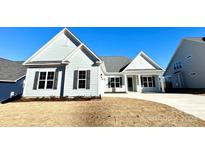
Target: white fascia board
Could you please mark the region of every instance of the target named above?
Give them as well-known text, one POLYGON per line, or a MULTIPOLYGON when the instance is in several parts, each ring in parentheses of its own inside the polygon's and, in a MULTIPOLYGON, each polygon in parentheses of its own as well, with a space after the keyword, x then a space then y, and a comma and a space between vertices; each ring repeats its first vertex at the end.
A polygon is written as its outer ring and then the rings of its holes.
POLYGON ((185 40, 186 39, 182 39, 178 46, 177 47, 169 62, 163 75, 164 77, 165 75, 173 60, 178 51, 182 44, 185 40))
POLYGON ((20 80, 26 76, 27 75, 24 75, 22 76, 15 81, 16 82, 20 80))
POLYGON ((0 80, 0 82, 2 82, 9 83, 7 82, 12 83, 16 83, 16 81, 14 80, 0 80))
MULTIPOLYGON (((34 64, 36 63, 30 64, 25 64, 25 66, 33 66, 46 65, 61 65, 62 63, 63 62, 56 63, 44 62, 46 63, 40 63, 34 64)), ((65 63, 63 63, 63 64, 64 64, 65 63)))
POLYGON ((165 71, 159 70, 155 70, 151 71, 131 71, 123 72, 123 74, 130 75, 139 75, 137 74, 144 75, 163 75, 163 72, 165 71))
POLYGON ((84 47, 97 59, 99 59, 97 60, 101 63, 102 62, 100 58, 90 49, 84 44, 83 45, 84 47))
POLYGON ((131 63, 141 54, 139 52, 136 57, 130 62, 122 72, 125 72, 126 71, 128 66, 132 64, 131 63))
POLYGON ((83 43, 82 43, 77 47, 68 55, 62 60, 62 63, 69 61, 77 52, 78 50, 79 52, 79 50, 83 45, 83 43))
POLYGON ((75 55, 79 52, 77 51, 81 51, 78 49, 81 49, 83 47, 84 47, 97 59, 98 59, 99 64, 103 61, 99 60, 101 59, 97 57, 85 44, 81 43, 77 48, 72 51, 72 53, 67 56, 63 61, 64 62, 70 61, 74 56, 75 55))
POLYGON ((15 80, 0 80, 0 82, 6 82, 15 83, 26 76, 27 75, 24 75, 15 80))
POLYGON ((164 69, 156 62, 145 53, 142 51, 139 53, 142 54, 147 58, 149 59, 147 60, 149 60, 155 65, 164 71, 164 69))
MULTIPOLYGON (((66 28, 63 29, 66 30, 67 30, 76 40, 80 42, 80 45, 78 47, 80 46, 81 47, 79 48, 84 47, 97 59, 98 59, 99 62, 101 62, 101 59, 91 50, 83 43, 81 43, 83 42, 79 40, 81 39, 79 39, 70 31, 66 28)), ((66 61, 67 58, 71 56, 69 55, 62 61, 66 61)), ((75 49, 74 48, 74 50, 75 50, 75 49)), ((71 54, 72 54, 72 53, 71 52, 71 54)))
POLYGON ((36 52, 22 64, 25 65, 27 64, 25 63, 27 63, 36 56, 44 50, 42 49, 44 49, 49 45, 55 40, 56 40, 56 38, 60 36, 65 30, 68 30, 65 28, 58 33, 50 40, 38 50, 36 51, 38 52, 36 52))
POLYGON ((158 64, 153 60, 151 59, 153 58, 151 58, 146 54, 142 51, 140 51, 135 58, 131 61, 129 65, 125 66, 127 67, 121 72, 125 72, 127 69, 130 64, 131 66, 131 64, 136 58, 142 54, 143 55, 151 62, 158 67, 164 71, 164 69, 158 64))
POLYGON ((72 35, 72 37, 74 37, 81 45, 82 41, 80 41, 80 39, 75 36, 71 31, 66 28, 62 29, 65 31, 66 31, 72 35))
POLYGON ((123 75, 125 73, 119 72, 105 72, 105 75, 123 75))

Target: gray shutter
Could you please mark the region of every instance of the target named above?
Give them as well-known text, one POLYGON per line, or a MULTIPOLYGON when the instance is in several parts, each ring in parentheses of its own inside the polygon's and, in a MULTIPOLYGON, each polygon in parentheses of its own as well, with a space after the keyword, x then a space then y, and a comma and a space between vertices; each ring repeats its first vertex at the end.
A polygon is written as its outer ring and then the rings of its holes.
POLYGON ((112 78, 108 77, 108 88, 112 87, 111 86, 111 79, 112 78))
POLYGON ((33 86, 33 90, 36 90, 37 88, 38 80, 39 74, 38 70, 36 73, 35 71, 35 74, 33 86))
POLYGON ((54 80, 54 88, 52 89, 57 89, 58 79, 58 72, 60 72, 56 70, 54 80))
POLYGON ((77 85, 78 77, 78 70, 76 70, 74 71, 73 84, 73 89, 77 89, 77 85))
POLYGON ((143 81, 143 77, 141 77, 141 86, 145 85, 144 84, 143 81))
POLYGON ((90 70, 87 70, 87 74, 86 85, 86 89, 90 89, 90 70))
POLYGON ((122 87, 122 77, 120 77, 120 87, 122 87))

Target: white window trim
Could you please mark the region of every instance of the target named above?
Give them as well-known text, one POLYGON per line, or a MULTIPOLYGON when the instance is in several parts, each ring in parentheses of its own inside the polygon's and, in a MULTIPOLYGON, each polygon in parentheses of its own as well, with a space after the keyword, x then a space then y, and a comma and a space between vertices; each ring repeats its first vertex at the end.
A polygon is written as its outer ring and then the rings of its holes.
MULTIPOLYGON (((146 78, 147 87, 144 86, 144 80, 143 80, 143 84, 142 82, 144 88, 155 88, 154 85, 153 76, 146 76, 142 76, 143 79, 144 77, 146 78), (150 81, 148 81, 148 77, 151 77, 151 80, 152 86, 149 86, 150 81)), ((154 79, 155 79, 155 78, 154 77, 154 79)))
POLYGON ((54 86, 55 76, 55 71, 54 70, 50 70, 42 71, 44 70, 40 71, 39 72, 39 73, 37 85, 37 90, 48 90, 53 90, 54 86), (54 76, 53 80, 52 80, 48 79, 50 80, 47 79, 48 73, 49 72, 54 72, 54 76), (53 81, 53 87, 51 89, 47 89, 47 81, 53 81), (45 80, 40 80, 40 75, 42 72, 46 72, 46 76, 45 80), (41 81, 45 81, 45 84, 43 89, 40 88, 40 89, 39 88, 39 82, 41 81))
POLYGON ((175 71, 178 70, 182 69, 182 63, 179 59, 179 61, 177 61, 174 63, 174 67, 173 67, 175 71), (177 69, 177 67, 178 67, 178 68, 177 69))
MULTIPOLYGON (((107 88, 121 88, 120 81, 120 78, 122 77, 109 77, 110 79, 110 87, 107 88), (111 78, 114 78, 114 82, 111 82, 111 78), (114 83, 114 87, 111 87, 111 83, 114 83), (116 83, 119 83, 119 87, 116 87, 116 83), (119 82, 116 82, 116 78, 118 78, 119 80, 119 82)), ((109 85, 109 84, 108 82, 108 87, 109 85)), ((109 82, 109 80, 107 81, 109 82)))
POLYGON ((78 70, 78 76, 77 89, 86 89, 87 87, 86 88, 87 76, 87 70, 85 69, 82 69, 78 70), (79 72, 81 71, 85 71, 85 79, 79 79, 79 72), (85 80, 85 88, 79 88, 79 81, 81 80, 85 80))

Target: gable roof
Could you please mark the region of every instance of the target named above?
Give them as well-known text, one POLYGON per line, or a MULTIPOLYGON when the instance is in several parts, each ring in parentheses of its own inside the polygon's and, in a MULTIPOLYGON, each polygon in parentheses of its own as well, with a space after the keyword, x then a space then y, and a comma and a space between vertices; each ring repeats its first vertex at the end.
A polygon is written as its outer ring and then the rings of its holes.
POLYGON ((205 41, 203 41, 202 37, 187 37, 185 38, 184 39, 184 40, 197 41, 198 42, 205 43, 205 41))
POLYGON ((163 70, 163 68, 154 61, 147 55, 142 51, 131 61, 131 62, 124 70, 124 71, 129 70, 163 70))
POLYGON ((100 56, 100 59, 104 62, 106 69, 107 72, 119 72, 123 71, 123 70, 131 61, 128 57, 122 56, 100 56))
POLYGON ((169 62, 163 75, 165 76, 167 72, 167 71, 172 63, 172 62, 180 49, 183 45, 185 42, 190 41, 196 42, 199 43, 205 43, 205 41, 203 41, 202 37, 185 37, 187 38, 183 38, 180 42, 176 49, 169 62))
POLYGON ((22 65, 22 62, 13 61, 1 58, 0 59, 0 81, 3 82, 15 82, 20 79, 24 77, 26 73, 26 69, 25 66, 22 65))
POLYGON ((75 52, 80 51, 75 49, 79 49, 80 46, 84 48, 89 52, 92 53, 90 54, 98 60, 96 61, 102 61, 96 56, 97 55, 93 52, 84 44, 75 36, 66 28, 65 28, 62 30, 48 42, 35 53, 28 59, 24 62, 24 65, 36 64, 48 63, 55 61, 55 62, 62 63, 68 60, 67 58, 70 57, 75 52))

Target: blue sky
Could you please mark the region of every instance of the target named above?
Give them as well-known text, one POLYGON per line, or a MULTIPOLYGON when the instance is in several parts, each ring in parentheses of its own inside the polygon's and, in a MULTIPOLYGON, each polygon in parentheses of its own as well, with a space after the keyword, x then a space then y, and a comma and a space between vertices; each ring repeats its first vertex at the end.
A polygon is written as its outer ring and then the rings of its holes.
MULTIPOLYGON (((152 27, 144 28, 73 28, 69 28, 74 34, 92 50, 99 56, 113 56, 117 55, 124 56, 128 56, 129 58, 133 58, 141 51, 145 52, 159 64, 165 69, 172 55, 176 49, 182 38, 187 37, 201 37, 205 36, 205 28, 150 28, 152 27)), ((58 27, 56 28, 0 28, 0 57, 9 59, 14 60, 25 60, 31 56, 35 52, 55 35, 63 28, 58 27)))

